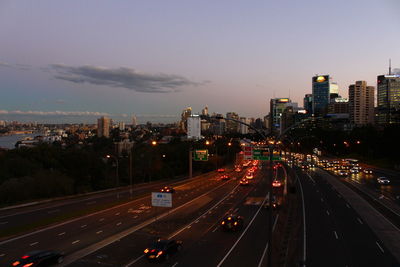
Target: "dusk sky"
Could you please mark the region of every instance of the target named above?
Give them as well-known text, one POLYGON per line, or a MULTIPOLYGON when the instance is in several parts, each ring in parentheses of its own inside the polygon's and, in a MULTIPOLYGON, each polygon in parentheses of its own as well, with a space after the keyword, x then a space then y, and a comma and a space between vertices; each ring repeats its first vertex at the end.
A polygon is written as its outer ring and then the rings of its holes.
POLYGON ((357 80, 366 80, 369 85, 376 86, 376 76, 388 73, 388 60, 392 58, 392 68, 399 72, 400 62, 400 0, 369 0, 239 1, 175 0, 161 1, 103 1, 99 0, 29 1, 0 0, 0 120, 9 119, 49 122, 94 122, 103 113, 120 120, 129 121, 130 114, 136 113, 140 123, 148 121, 176 121, 185 107, 190 106, 198 113, 207 104, 211 112, 224 113, 234 111, 245 117, 263 117, 268 113, 270 97, 290 97, 302 107, 304 94, 311 93, 311 78, 316 74, 329 74, 338 85, 340 94, 346 97, 349 85, 357 80), (120 114, 128 114, 125 120, 120 114))

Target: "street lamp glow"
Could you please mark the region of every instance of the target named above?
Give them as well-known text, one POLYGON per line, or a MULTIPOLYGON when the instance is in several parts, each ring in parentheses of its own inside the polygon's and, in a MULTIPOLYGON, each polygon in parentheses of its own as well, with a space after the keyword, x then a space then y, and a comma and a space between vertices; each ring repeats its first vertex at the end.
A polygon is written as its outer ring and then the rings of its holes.
POLYGON ((230 142, 229 141, 228 146, 231 146, 233 144, 230 142))
POLYGON ((151 143, 153 146, 157 145, 157 142, 156 141, 152 141, 151 143))
POLYGON ((207 145, 209 145, 210 143, 207 139, 205 143, 207 145))

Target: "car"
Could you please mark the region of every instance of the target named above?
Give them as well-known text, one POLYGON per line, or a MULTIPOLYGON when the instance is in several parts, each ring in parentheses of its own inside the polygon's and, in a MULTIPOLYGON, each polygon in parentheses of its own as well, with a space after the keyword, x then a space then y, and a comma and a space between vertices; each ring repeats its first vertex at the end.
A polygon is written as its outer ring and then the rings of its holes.
POLYGON ((252 173, 247 173, 245 178, 248 179, 253 179, 254 177, 252 173))
POLYGON ((167 186, 163 187, 160 191, 160 192, 169 193, 174 193, 175 191, 176 190, 172 187, 167 186))
POLYGON ((370 169, 365 169, 363 170, 364 174, 371 174, 374 172, 370 169))
POLYGON ((16 267, 20 267, 24 266, 28 267, 41 266, 50 266, 62 263, 64 258, 64 254, 56 251, 50 250, 36 250, 38 251, 33 251, 23 255, 20 259, 17 260, 12 263, 12 266, 16 267))
POLYGON ((249 183, 248 179, 244 178, 240 180, 240 185, 249 185, 249 183))
POLYGON ((344 177, 348 176, 348 172, 344 170, 339 170, 337 174, 342 177, 344 177))
POLYGON ((243 221, 244 221, 242 216, 234 215, 230 214, 232 215, 229 215, 225 216, 221 222, 222 229, 226 231, 237 231, 242 229, 243 225, 243 221))
POLYGON ((264 205, 264 208, 270 209, 268 208, 272 207, 272 209, 278 209, 280 206, 280 204, 275 195, 273 195, 271 196, 272 200, 271 198, 271 204, 273 205, 270 205, 269 198, 267 198, 267 200, 264 205))
POLYGON ((235 172, 241 172, 243 170, 239 167, 238 166, 235 170, 235 172))
POLYGON ((217 172, 222 173, 220 172, 225 172, 225 169, 224 168, 221 168, 217 169, 217 172))
POLYGON ((157 241, 152 244, 147 248, 144 250, 144 254, 146 258, 150 261, 161 261, 168 260, 170 256, 181 250, 182 246, 182 241, 175 240, 171 240, 157 239, 157 241))
POLYGON ((358 168, 354 168, 354 167, 350 169, 350 173, 355 174, 359 173, 359 172, 358 168))
POLYGON ((377 180, 378 183, 381 184, 385 185, 390 184, 390 180, 386 177, 378 177, 377 180))
POLYGON ((274 179, 272 183, 272 186, 278 188, 276 187, 281 187, 282 185, 281 181, 274 179))
POLYGON ((230 177, 228 175, 224 174, 225 175, 221 175, 220 178, 222 180, 228 180, 230 177))
POLYGON ((304 171, 304 169, 309 169, 309 165, 307 164, 302 164, 301 167, 304 171))

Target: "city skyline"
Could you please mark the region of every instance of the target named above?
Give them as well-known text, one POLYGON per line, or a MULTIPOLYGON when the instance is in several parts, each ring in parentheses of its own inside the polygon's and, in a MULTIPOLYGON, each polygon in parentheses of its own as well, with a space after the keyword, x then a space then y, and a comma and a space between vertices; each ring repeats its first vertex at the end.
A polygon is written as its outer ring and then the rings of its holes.
POLYGON ((396 14, 400 7, 396 1, 373 1, 353 2, 339 1, 323 4, 319 1, 308 1, 304 3, 268 3, 256 2, 251 5, 227 2, 214 3, 208 2, 185 4, 174 1, 167 3, 96 3, 96 12, 91 12, 95 2, 82 3, 71 1, 56 4, 46 1, 36 4, 25 2, 4 1, 0 6, 0 34, 5 37, 0 46, 0 75, 2 96, 0 100, 0 120, 8 119, 53 122, 95 122, 98 117, 106 114, 128 122, 132 113, 136 114, 140 123, 158 120, 168 122, 178 121, 181 110, 190 105, 197 114, 207 105, 210 111, 225 114, 233 111, 244 117, 264 117, 269 111, 270 98, 290 97, 293 102, 302 103, 304 95, 311 92, 311 79, 315 74, 328 75, 339 85, 339 94, 347 98, 348 86, 358 80, 364 80, 370 85, 376 87, 377 76, 388 73, 388 59, 392 59, 392 72, 399 72, 400 53, 396 47, 400 40, 399 36, 393 33, 400 24, 400 20, 396 14), (375 36, 385 36, 384 40, 375 36))

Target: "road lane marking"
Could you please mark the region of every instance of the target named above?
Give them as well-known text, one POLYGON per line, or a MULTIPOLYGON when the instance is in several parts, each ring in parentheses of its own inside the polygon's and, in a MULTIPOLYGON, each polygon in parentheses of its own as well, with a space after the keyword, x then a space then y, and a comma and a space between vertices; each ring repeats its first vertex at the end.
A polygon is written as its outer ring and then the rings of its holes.
POLYGON ((76 244, 76 243, 80 242, 80 240, 76 240, 72 242, 72 244, 76 244))
POLYGON ((328 210, 326 211, 327 215, 331 215, 330 214, 328 210))
POLYGON ((50 211, 46 212, 49 214, 55 213, 61 211, 58 209, 50 211))
POLYGON ((65 234, 67 232, 61 232, 63 233, 59 233, 58 236, 61 236, 65 234))
POLYGON ((3 225, 8 223, 8 221, 4 221, 6 222, 0 222, 0 225, 3 225))
POLYGON ((33 242, 35 243, 31 243, 30 246, 33 246, 38 244, 40 242, 33 242))
POLYGON ((314 180, 310 174, 307 174, 307 176, 311 179, 314 184, 316 184, 315 180, 314 180))
POLYGON ((133 217, 134 219, 138 218, 138 215, 137 215, 133 217))
POLYGON ((378 242, 376 242, 376 244, 381 251, 383 254, 384 252, 384 251, 382 247, 380 246, 378 242))
POLYGON ((100 218, 102 219, 99 219, 99 222, 104 221, 104 218, 100 218))
POLYGON ((346 202, 346 207, 350 209, 349 203, 348 205, 346 202))
POLYGON ((90 201, 92 202, 87 202, 86 205, 92 205, 96 203, 96 201, 90 201))
POLYGON ((196 220, 195 222, 196 224, 199 223, 199 220, 196 220))
POLYGON ((122 224, 122 222, 120 222, 116 224, 118 226, 122 224))
POLYGON ((186 229, 190 229, 191 227, 191 225, 190 225, 186 227, 186 229))
POLYGON ((263 207, 264 204, 266 200, 269 195, 269 192, 264 199, 262 203, 255 214, 252 219, 249 223, 245 229, 234 244, 228 252, 224 257, 219 263, 217 266, 218 267, 220 267, 230 254, 235 248, 249 228, 252 224, 255 219, 263 207))
POLYGON ((0 257, 2 257, 6 255, 7 254, 0 254, 0 257))
POLYGON ((131 266, 144 257, 144 255, 143 255, 139 257, 138 258, 131 262, 124 266, 127 267, 131 266))
POLYGON ((96 234, 99 234, 103 232, 102 230, 98 231, 97 230, 96 234))
POLYGON ((88 225, 84 224, 86 225, 82 225, 81 228, 84 228, 88 225))
POLYGON ((219 229, 219 225, 212 231, 213 233, 219 229))
POLYGON ((170 267, 174 267, 179 264, 178 263, 178 262, 175 263, 175 264, 170 267))
POLYGON ((361 224, 363 224, 362 220, 359 218, 357 218, 358 222, 361 224))
POLYGON ((338 239, 338 236, 336 231, 334 231, 334 236, 335 234, 336 239, 338 239))
POLYGON ((300 180, 298 177, 297 173, 296 172, 294 173, 297 180, 299 182, 301 194, 302 200, 303 221, 303 249, 302 262, 306 263, 306 220, 305 215, 306 217, 305 209, 304 194, 301 181, 300 180))
POLYGON ((120 215, 120 212, 119 212, 115 214, 116 216, 120 215))
MULTIPOLYGON (((265 254, 266 254, 268 250, 269 242, 267 242, 267 244, 264 249, 263 253, 259 262, 258 263, 258 267, 261 267, 262 265, 263 260, 264 262, 265 254)), ((275 219, 274 226, 272 226, 272 232, 274 232, 276 224, 278 221, 279 214, 277 215, 276 215, 275 219)))

